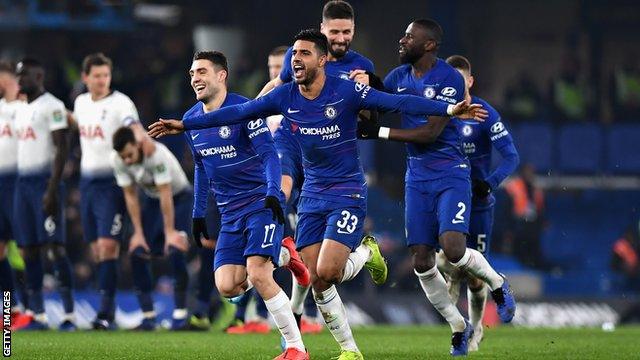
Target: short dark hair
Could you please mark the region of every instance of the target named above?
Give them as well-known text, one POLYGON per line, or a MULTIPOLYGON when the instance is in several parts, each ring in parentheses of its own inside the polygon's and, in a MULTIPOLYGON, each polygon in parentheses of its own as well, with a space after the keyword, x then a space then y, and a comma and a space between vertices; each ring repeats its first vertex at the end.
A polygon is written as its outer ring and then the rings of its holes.
POLYGON ((91 70, 92 66, 100 66, 107 65, 112 70, 112 60, 101 52, 93 53, 88 55, 83 59, 82 66, 82 70, 84 74, 89 74, 91 70))
POLYGON ((289 47, 282 45, 284 46, 279 46, 271 50, 269 54, 267 55, 272 56, 281 56, 285 54, 287 52, 288 48, 289 47))
POLYGON ((206 50, 208 51, 199 51, 194 54, 193 60, 208 60, 214 64, 220 67, 228 73, 228 65, 226 56, 222 52, 216 51, 212 51, 206 50))
POLYGON ((430 19, 418 19, 413 21, 414 24, 420 26, 424 29, 429 32, 433 40, 435 40, 438 46, 441 44, 443 35, 443 30, 441 26, 434 20, 430 19))
POLYGON ((116 130, 112 137, 113 149, 117 151, 117 152, 121 152, 125 147, 128 143, 136 144, 136 140, 135 135, 132 129, 128 127, 121 127, 116 130))
POLYGON ((469 61, 466 57, 459 55, 452 55, 446 59, 446 62, 450 65, 456 69, 464 70, 470 73, 471 73, 471 65, 469 61))
POLYGON ((348 2, 340 0, 331 0, 325 4, 323 8, 322 15, 323 19, 331 20, 332 19, 345 19, 354 20, 354 11, 352 6, 348 2))
POLYGON ((328 51, 328 41, 326 36, 318 30, 314 29, 306 29, 301 31, 293 38, 294 42, 300 40, 306 41, 313 42, 317 50, 319 51, 320 55, 327 55, 328 51))
POLYGON ((16 75, 15 74, 15 66, 12 62, 8 61, 0 61, 0 73, 4 72, 12 74, 16 75))

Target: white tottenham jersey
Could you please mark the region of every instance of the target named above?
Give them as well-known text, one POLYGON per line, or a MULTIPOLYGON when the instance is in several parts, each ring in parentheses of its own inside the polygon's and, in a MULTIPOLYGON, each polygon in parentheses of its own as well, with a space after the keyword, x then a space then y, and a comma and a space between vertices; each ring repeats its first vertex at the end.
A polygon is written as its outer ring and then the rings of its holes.
POLYGON ((153 198, 158 198, 159 196, 156 186, 170 183, 173 195, 177 194, 191 186, 180 164, 176 158, 166 146, 160 143, 156 142, 156 148, 154 153, 149 157, 144 157, 143 162, 127 166, 114 149, 111 154, 111 159, 113 170, 117 183, 121 187, 125 187, 133 185, 135 183, 141 187, 147 195, 153 198))
POLYGON ((8 102, 4 99, 0 99, 0 176, 5 175, 15 174, 17 170, 17 137, 15 125, 15 120, 19 107, 25 105, 24 101, 17 100, 8 102))
POLYGON ((78 124, 80 136, 80 143, 82 152, 81 163, 81 173, 83 177, 110 177, 114 175, 108 156, 112 151, 112 135, 119 128, 139 121, 137 109, 129 97, 117 91, 115 91, 109 95, 97 101, 92 101, 90 93, 81 94, 76 98, 74 106, 74 114, 78 124))
POLYGON ((62 101, 47 92, 33 101, 20 107, 17 112, 15 125, 17 136, 17 167, 19 176, 40 175, 45 175, 50 173, 55 151, 51 132, 69 127, 68 126, 65 107, 62 101))

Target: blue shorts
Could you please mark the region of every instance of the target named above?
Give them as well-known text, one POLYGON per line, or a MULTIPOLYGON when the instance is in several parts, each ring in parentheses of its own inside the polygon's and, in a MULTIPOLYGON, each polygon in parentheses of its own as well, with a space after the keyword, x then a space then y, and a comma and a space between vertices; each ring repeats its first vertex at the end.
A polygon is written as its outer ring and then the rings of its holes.
POLYGON ((281 246, 281 242, 283 234, 283 226, 274 221, 271 209, 261 209, 242 216, 234 221, 224 222, 224 218, 217 241, 215 250, 214 267, 214 271, 224 265, 246 265, 246 257, 258 255, 266 257, 271 259, 277 267, 281 246))
POLYGON ((446 231, 453 231, 468 234, 469 230, 471 195, 471 187, 469 178, 448 177, 429 181, 413 182, 407 182, 405 188, 405 225, 407 240, 407 246, 418 245, 427 245, 434 248, 439 248, 439 236, 446 231))
POLYGON ((19 247, 38 246, 53 243, 64 244, 66 235, 65 226, 65 217, 64 213, 65 193, 61 184, 58 193, 59 209, 56 218, 46 216, 43 207, 43 197, 46 191, 48 181, 48 177, 42 176, 17 177, 15 196, 14 199, 14 209, 15 229, 14 234, 19 247))
POLYGON ((472 206, 469 235, 467 239, 467 247, 474 249, 480 252, 486 257, 488 256, 490 248, 490 244, 492 233, 494 214, 494 207, 476 209, 478 208, 472 206))
MULTIPOLYGON (((164 248, 165 242, 164 233, 163 218, 159 199, 149 197, 143 194, 141 197, 141 208, 143 232, 152 255, 159 256, 164 255, 164 248)), ((193 197, 191 189, 187 189, 173 196, 174 210, 174 225, 177 231, 184 231, 190 237, 191 233, 192 211, 192 205, 193 197)))
POLYGON ((100 238, 110 238, 120 242, 122 239, 124 215, 126 210, 123 193, 122 189, 118 187, 113 178, 105 179, 81 179, 80 184, 80 207, 84 241, 91 242, 100 238))
POLYGON ((296 232, 296 244, 299 249, 321 242, 325 239, 330 239, 341 243, 353 250, 360 244, 363 234, 363 227, 366 214, 366 200, 363 199, 352 204, 347 204, 301 196, 298 208, 298 213, 299 217, 296 232))
POLYGON ((13 239, 14 218, 13 215, 14 211, 13 206, 13 202, 15 190, 15 176, 0 176, 0 199, 3 199, 2 203, 0 206, 0 242, 4 242, 13 239))

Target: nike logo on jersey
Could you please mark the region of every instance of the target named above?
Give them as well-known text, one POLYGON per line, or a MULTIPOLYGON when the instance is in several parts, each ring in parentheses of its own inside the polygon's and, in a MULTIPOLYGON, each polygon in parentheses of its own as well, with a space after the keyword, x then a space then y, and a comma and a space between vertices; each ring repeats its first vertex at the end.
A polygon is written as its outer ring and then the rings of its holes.
POLYGON ((287 109, 287 113, 291 114, 295 113, 300 112, 300 110, 296 110, 289 108, 287 109))
POLYGON ((406 90, 407 89, 406 87, 402 88, 403 87, 397 87, 397 92, 402 92, 406 90))
POLYGON ((268 247, 273 246, 273 243, 269 243, 267 244, 263 243, 262 245, 261 243, 261 248, 263 248, 263 249, 268 247))
POLYGON ((197 133, 191 136, 192 141, 193 140, 195 140, 200 134, 201 133, 197 133))
POLYGON ((452 222, 452 224, 457 224, 466 222, 463 220, 459 220, 453 219, 452 222))

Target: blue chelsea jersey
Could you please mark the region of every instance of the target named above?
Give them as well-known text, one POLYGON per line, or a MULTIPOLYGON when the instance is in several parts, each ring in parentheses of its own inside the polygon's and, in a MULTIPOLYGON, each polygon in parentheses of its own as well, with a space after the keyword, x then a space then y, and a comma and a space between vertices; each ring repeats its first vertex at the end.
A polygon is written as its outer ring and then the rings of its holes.
MULTIPOLYGON (((267 195, 280 196, 280 167, 272 137, 263 119, 256 118, 240 124, 186 131, 185 134, 193 155, 195 164, 194 187, 195 199, 193 217, 203 217, 206 212, 207 189, 214 191, 216 201, 223 219, 232 220, 246 213, 264 207, 262 200, 267 195)), ((229 92, 220 108, 247 102, 248 98, 229 92)), ((184 114, 184 118, 204 114, 203 103, 199 102, 184 114)))
MULTIPOLYGON (((461 142, 457 127, 458 120, 451 119, 434 143, 424 145, 411 143, 406 144, 408 156, 407 163, 406 181, 420 181, 431 180, 451 176, 469 177, 469 164, 461 148, 461 142)), ((450 104, 455 104, 464 99, 465 89, 464 79, 460 73, 441 59, 437 59, 435 65, 420 78, 414 78, 411 65, 407 64, 399 66, 390 72, 384 79, 384 84, 387 91, 396 94, 410 94, 450 104)), ((425 116, 402 113, 402 128, 414 128, 426 124, 429 119, 425 116)))
POLYGON ((414 96, 397 96, 378 91, 366 85, 328 76, 327 77, 320 94, 312 100, 303 97, 297 84, 289 83, 278 87, 263 97, 245 103, 227 107, 203 115, 184 118, 183 123, 186 130, 199 129, 245 122, 247 118, 260 117, 281 113, 291 125, 291 130, 301 147, 303 156, 304 180, 302 195, 337 202, 359 202, 366 197, 366 186, 356 144, 357 115, 360 110, 396 111, 428 115, 446 116, 448 107, 446 103, 433 101, 414 96))
POLYGON ((482 105, 489 115, 484 122, 461 120, 457 122, 459 132, 462 138, 462 146, 463 150, 468 157, 471 165, 471 178, 484 180, 488 182, 492 189, 497 188, 502 181, 508 176, 514 172, 518 165, 519 157, 513 141, 512 137, 498 112, 488 103, 484 100, 478 97, 472 96, 472 103, 477 103, 482 105), (496 169, 491 173, 492 157, 492 148, 496 149, 502 157, 501 161, 496 169))

